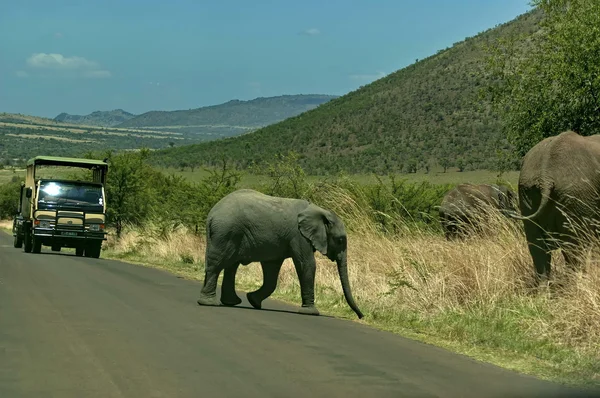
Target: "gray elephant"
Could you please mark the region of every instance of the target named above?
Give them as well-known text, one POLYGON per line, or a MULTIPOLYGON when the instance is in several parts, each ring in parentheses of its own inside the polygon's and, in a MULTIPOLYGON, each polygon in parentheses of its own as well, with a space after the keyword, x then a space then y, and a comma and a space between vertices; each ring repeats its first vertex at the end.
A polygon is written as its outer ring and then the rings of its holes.
POLYGON ((574 268, 577 263, 577 256, 586 243, 582 237, 582 232, 596 234, 597 224, 600 219, 600 197, 598 191, 600 187, 600 135, 582 136, 572 131, 567 131, 558 135, 544 139, 534 146, 524 157, 518 183, 520 214, 509 214, 514 218, 522 220, 530 254, 533 260, 536 272, 536 283, 549 278, 551 271, 551 251, 561 247, 567 265, 574 268))
POLYGON ((220 300, 223 305, 232 306, 242 303, 235 291, 235 275, 240 264, 247 265, 252 262, 260 262, 263 273, 263 285, 257 290, 247 294, 247 299, 254 308, 261 308, 261 303, 274 292, 282 264, 286 258, 292 258, 300 283, 302 306, 299 312, 305 314, 320 315, 314 303, 314 291, 316 264, 314 253, 316 249, 332 261, 336 261, 342 288, 346 301, 359 318, 364 317, 352 297, 347 268, 347 237, 343 221, 333 212, 322 208, 305 200, 269 196, 250 189, 240 189, 222 198, 210 211, 207 217, 206 230, 205 279, 198 301, 199 305, 219 305, 216 295, 216 286, 220 272, 224 271, 220 300))
POLYGON ((480 226, 476 220, 484 214, 481 210, 486 206, 500 210, 516 210, 516 196, 513 190, 505 186, 501 186, 494 184, 479 184, 463 183, 458 185, 445 195, 439 208, 439 216, 441 225, 447 239, 450 239, 467 235, 467 229, 480 226))

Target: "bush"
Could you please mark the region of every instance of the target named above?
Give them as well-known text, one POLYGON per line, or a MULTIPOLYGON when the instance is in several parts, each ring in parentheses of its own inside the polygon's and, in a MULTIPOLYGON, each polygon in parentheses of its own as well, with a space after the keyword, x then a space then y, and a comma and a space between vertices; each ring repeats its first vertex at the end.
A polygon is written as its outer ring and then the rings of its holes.
POLYGON ((21 181, 17 178, 13 178, 11 182, 6 184, 0 185, 0 219, 11 219, 15 213, 18 209, 20 188, 21 181))

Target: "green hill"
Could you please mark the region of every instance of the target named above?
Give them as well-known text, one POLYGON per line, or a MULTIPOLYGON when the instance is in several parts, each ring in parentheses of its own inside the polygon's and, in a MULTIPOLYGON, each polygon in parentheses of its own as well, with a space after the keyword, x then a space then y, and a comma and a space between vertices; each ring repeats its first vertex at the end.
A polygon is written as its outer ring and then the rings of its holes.
POLYGON ((359 89, 329 102, 315 109, 242 136, 153 152, 153 161, 164 166, 174 166, 185 160, 192 160, 208 165, 215 164, 222 156, 231 159, 238 167, 245 168, 253 163, 271 159, 278 153, 285 153, 291 150, 299 153, 302 167, 311 174, 322 174, 343 170, 351 173, 409 171, 439 164, 469 169, 487 168, 494 166, 496 149, 508 145, 501 137, 499 120, 491 111, 488 103, 479 99, 479 90, 490 82, 484 71, 485 46, 500 38, 517 33, 534 34, 541 18, 541 13, 535 10, 506 23, 467 39, 359 89))
POLYGON ((153 111, 145 113, 121 123, 117 127, 135 128, 174 129, 189 134, 203 135, 212 138, 239 135, 283 120, 314 108, 337 97, 329 95, 284 95, 273 97, 262 97, 247 101, 232 100, 222 104, 187 110, 165 111, 153 111))
POLYGON ((65 113, 61 113, 52 120, 59 122, 71 123, 75 124, 92 126, 111 127, 119 124, 136 116, 119 108, 111 111, 96 111, 84 116, 78 115, 73 115, 65 113))

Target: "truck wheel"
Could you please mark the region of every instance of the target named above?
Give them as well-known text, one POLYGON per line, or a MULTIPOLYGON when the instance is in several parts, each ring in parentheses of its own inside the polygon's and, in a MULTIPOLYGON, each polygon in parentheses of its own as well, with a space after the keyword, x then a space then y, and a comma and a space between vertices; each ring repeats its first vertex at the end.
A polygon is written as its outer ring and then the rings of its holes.
POLYGON ((32 243, 31 234, 27 231, 24 232, 23 245, 23 249, 25 253, 31 253, 32 249, 32 243))
POLYGON ((42 244, 40 238, 36 238, 34 235, 32 238, 32 252, 36 254, 41 252, 42 244))
POLYGON ((82 247, 77 247, 76 250, 76 256, 80 257, 84 255, 84 248, 82 247))
POLYGON ((21 238, 18 234, 14 236, 14 240, 13 244, 15 248, 20 248, 23 246, 23 242, 22 237, 21 238))
POLYGON ((54 244, 51 248, 52 251, 56 252, 60 252, 61 250, 61 246, 55 245, 54 244))
POLYGON ((85 250, 85 256, 88 257, 95 258, 99 258, 101 253, 101 248, 102 242, 100 241, 98 242, 94 242, 88 245, 85 250))

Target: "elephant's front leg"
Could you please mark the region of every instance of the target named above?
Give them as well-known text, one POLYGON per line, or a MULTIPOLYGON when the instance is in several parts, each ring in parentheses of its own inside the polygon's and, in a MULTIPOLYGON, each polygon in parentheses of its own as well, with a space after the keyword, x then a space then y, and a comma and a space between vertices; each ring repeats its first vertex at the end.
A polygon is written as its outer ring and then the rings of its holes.
POLYGON ((235 278, 237 271, 239 267, 239 262, 238 264, 228 267, 224 269, 224 274, 221 291, 221 298, 220 300, 223 305, 230 306, 234 306, 239 304, 243 301, 237 296, 235 289, 235 278))
POLYGON ((284 260, 278 261, 265 262, 261 262, 261 264, 263 275, 263 285, 257 290, 247 294, 247 298, 250 304, 255 308, 260 309, 263 301, 273 293, 277 285, 280 270, 284 260))
POLYGON ((302 306, 299 311, 299 313, 311 315, 320 315, 320 314, 314 303, 314 288, 315 284, 316 262, 313 253, 307 254, 303 253, 303 254, 292 257, 299 280, 301 291, 302 306))

